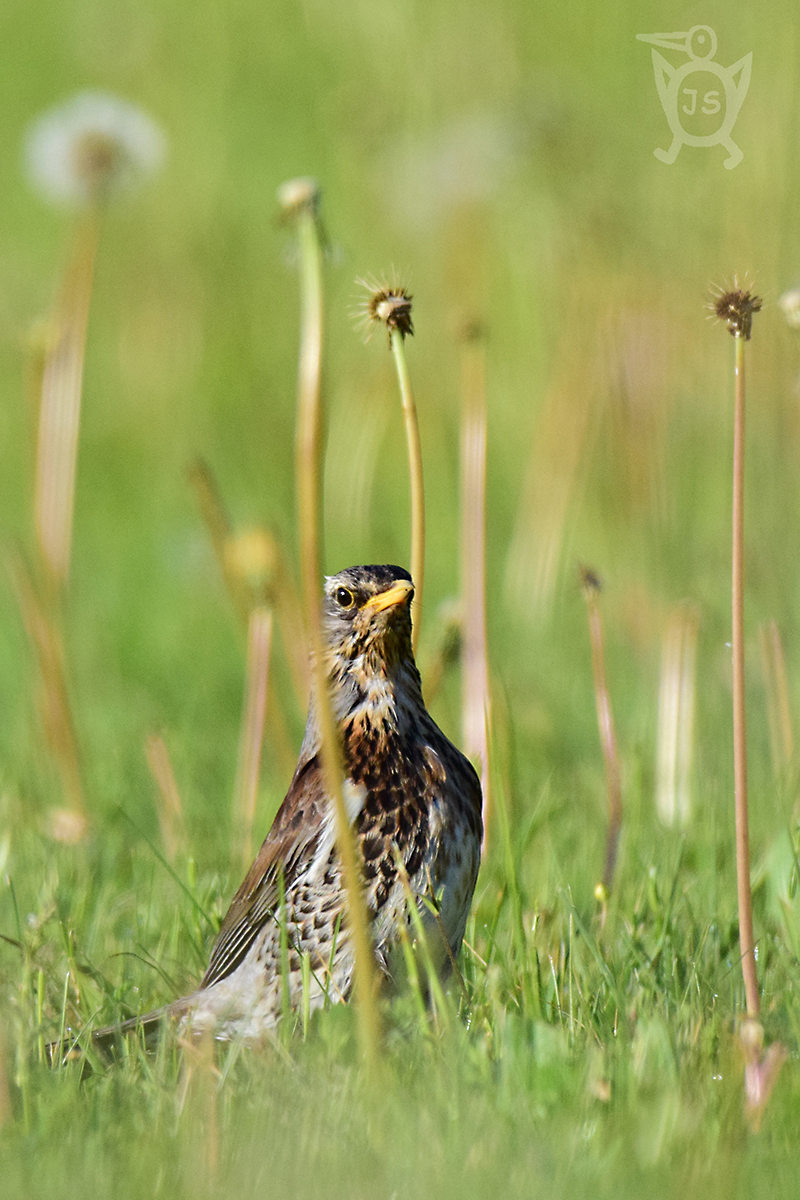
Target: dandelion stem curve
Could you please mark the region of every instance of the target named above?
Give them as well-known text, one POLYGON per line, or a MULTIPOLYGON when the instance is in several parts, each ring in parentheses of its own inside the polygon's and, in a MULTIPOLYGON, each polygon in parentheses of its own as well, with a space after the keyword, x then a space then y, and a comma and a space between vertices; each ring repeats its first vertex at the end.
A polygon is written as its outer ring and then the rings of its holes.
POLYGON ((399 328, 390 328, 390 343, 397 371, 405 426, 409 464, 411 499, 411 559, 410 568, 415 590, 411 607, 412 623, 412 646, 415 654, 419 639, 424 579, 425 555, 425 506, 422 455, 417 412, 409 375, 405 351, 405 335, 399 328))

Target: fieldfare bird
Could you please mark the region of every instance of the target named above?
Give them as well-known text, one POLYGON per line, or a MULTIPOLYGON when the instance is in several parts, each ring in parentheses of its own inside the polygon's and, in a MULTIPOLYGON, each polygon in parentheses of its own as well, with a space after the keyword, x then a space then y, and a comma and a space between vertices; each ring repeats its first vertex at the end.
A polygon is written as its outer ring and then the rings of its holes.
MULTIPOLYGON (((400 566, 376 565, 349 568, 325 580, 323 630, 331 703, 341 739, 345 772, 345 800, 360 853, 366 907, 377 966, 391 980, 403 925, 410 923, 408 887, 420 914, 437 969, 446 976, 459 950, 478 873, 482 832, 480 782, 469 760, 443 735, 426 710, 411 645, 412 577, 400 566)), ((292 783, 257 857, 231 904, 212 949, 209 965, 196 991, 160 1011, 94 1035, 101 1048, 127 1029, 154 1030, 166 1016, 176 1019, 185 1033, 212 1032, 216 1038, 258 1043, 276 1027, 282 1013, 286 984, 291 1008, 299 1008, 303 997, 303 957, 309 955, 308 1001, 311 1009, 350 998, 355 954, 347 920, 345 885, 337 848, 334 806, 324 782, 316 704, 312 696, 305 734, 292 783)))

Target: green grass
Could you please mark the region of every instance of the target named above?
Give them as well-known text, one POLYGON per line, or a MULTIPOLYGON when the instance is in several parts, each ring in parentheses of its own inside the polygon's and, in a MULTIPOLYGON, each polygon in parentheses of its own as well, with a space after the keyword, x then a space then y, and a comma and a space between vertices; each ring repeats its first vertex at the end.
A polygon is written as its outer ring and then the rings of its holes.
MULTIPOLYGON (((4 1195, 466 1196, 796 1195, 800 1020, 797 764, 774 770, 756 628, 775 617, 784 641, 792 709, 798 713, 799 344, 773 303, 800 273, 798 118, 792 5, 644 15, 636 4, 537 7, 515 1, 432 5, 199 3, 190 12, 174 0, 113 7, 47 1, 35 11, 10 3, 0 12, 0 539, 29 548, 33 410, 26 398, 29 330, 48 311, 70 238, 69 219, 32 197, 17 167, 25 124, 77 88, 102 86, 143 104, 168 130, 172 157, 156 183, 107 214, 91 311, 66 646, 93 833, 77 848, 50 840, 46 814, 63 801, 36 710, 37 676, 10 584, 0 584, 0 933, 22 945, 0 944, 0 1024, 12 1109, 0 1132, 4 1195), (404 439, 390 356, 380 336, 364 347, 351 325, 356 277, 399 270, 415 295, 415 336, 408 344, 425 459, 428 541, 422 673, 434 658, 440 606, 458 590, 458 322, 475 315, 488 325, 488 590, 499 788, 507 803, 508 841, 497 816, 462 959, 466 989, 423 1020, 409 995, 387 1006, 384 1072, 374 1084, 359 1070, 353 1012, 333 1009, 262 1055, 219 1049, 219 1076, 167 1046, 154 1060, 137 1053, 81 1083, 77 1065, 52 1073, 39 1062, 39 1041, 60 1031, 68 970, 67 1022, 103 1024, 170 1000, 201 975, 214 930, 239 880, 231 818, 245 646, 195 506, 185 469, 199 453, 213 465, 236 525, 271 524, 296 560, 293 457, 298 288, 289 233, 274 220, 275 187, 300 172, 320 178, 331 251, 327 281, 326 570, 362 561, 406 561, 409 517, 404 439), (703 319, 709 284, 749 270, 766 306, 756 319, 748 366, 747 635, 752 848, 764 1026, 791 1051, 757 1136, 745 1129, 735 1023, 744 1008, 736 929, 729 651, 731 339, 703 319), (652 157, 670 139, 641 33, 687 28, 700 18, 715 27, 723 66, 753 50, 753 79, 733 134, 746 156, 734 171, 723 170, 724 150, 684 148, 671 168, 652 157), (662 828, 655 815, 654 778, 662 631, 670 608, 687 598, 700 608, 692 819, 683 832, 662 828), (608 677, 622 759, 625 814, 616 889, 602 934, 593 897, 603 861, 605 794, 578 561, 602 575, 608 677), (166 871, 143 740, 160 730, 172 755, 187 822, 188 852, 166 871)), ((273 728, 268 729, 256 837, 266 832, 289 778, 273 728)), ((294 749, 304 726, 278 645, 273 681, 294 749)), ((459 673, 451 670, 433 706, 436 720, 459 740, 459 673)))

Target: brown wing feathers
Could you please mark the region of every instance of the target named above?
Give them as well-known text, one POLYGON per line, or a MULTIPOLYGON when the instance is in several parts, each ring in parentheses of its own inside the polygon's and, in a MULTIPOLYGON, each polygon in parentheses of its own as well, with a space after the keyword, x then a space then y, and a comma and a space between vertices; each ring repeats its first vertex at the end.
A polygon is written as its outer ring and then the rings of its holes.
POLYGON ((267 920, 273 919, 279 899, 279 874, 283 873, 285 887, 290 887, 299 867, 313 858, 315 845, 319 838, 324 814, 324 789, 320 765, 316 756, 299 768, 270 830, 242 884, 232 900, 212 950, 208 968, 200 984, 201 988, 207 987, 230 975, 242 961, 267 920))

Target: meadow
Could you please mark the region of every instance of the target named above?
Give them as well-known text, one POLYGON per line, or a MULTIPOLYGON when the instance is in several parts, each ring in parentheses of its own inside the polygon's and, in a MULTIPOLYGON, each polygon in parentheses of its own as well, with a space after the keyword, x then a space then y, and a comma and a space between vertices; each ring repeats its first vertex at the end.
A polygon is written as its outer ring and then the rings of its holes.
MULTIPOLYGON (((463 1196, 796 1195, 800 1158, 798 808, 800 436, 800 339, 776 302, 800 277, 796 10, 785 0, 760 9, 704 6, 465 4, 273 3, 45 1, 36 11, 14 0, 0 11, 0 551, 0 1040, 1 1194, 11 1197, 87 1196, 463 1196), (193 987, 243 867, 234 803, 246 664, 245 630, 220 569, 190 475, 199 458, 210 466, 236 532, 266 528, 284 549, 286 578, 298 579, 294 457, 299 265, 292 230, 278 219, 276 188, 302 174, 320 180, 325 231, 325 571, 356 563, 409 561, 409 507, 404 435, 391 358, 380 331, 366 345, 353 323, 361 276, 398 277, 413 292, 415 333, 406 346, 420 416, 429 539, 419 661, 435 720, 461 742, 461 674, 451 629, 459 592, 459 437, 471 329, 480 328, 488 418, 486 591, 493 722, 493 813, 457 985, 422 1012, 413 993, 382 1003, 383 1043, 377 1078, 362 1069, 353 1009, 340 1006, 289 1029, 261 1054, 221 1045, 212 1057, 165 1042, 154 1057, 130 1044, 121 1062, 49 1069, 43 1044, 67 1026, 104 1025, 163 1004, 193 987), (47 698, 13 564, 35 561, 32 498, 42 344, 74 233, 74 213, 47 205, 29 186, 21 160, 25 129, 42 111, 84 88, 108 90, 142 106, 167 134, 169 157, 156 179, 110 206, 102 224, 88 329, 71 570, 59 622, 88 829, 71 843, 52 816, 71 804, 42 710, 47 698), (738 1027, 744 1008, 736 913, 730 663, 730 532, 733 341, 706 309, 713 288, 739 275, 764 299, 749 343, 745 609, 752 869, 764 1034, 789 1054, 756 1133, 745 1119, 738 1027), (683 147, 671 166, 652 155, 671 141, 643 34, 688 29, 702 20, 715 28, 722 67, 753 51, 752 80, 732 135, 745 157, 726 171, 724 147, 683 147), (606 793, 580 564, 597 572, 625 807, 619 858, 604 920, 596 896, 606 841, 606 793), (182 808, 175 846, 165 844, 163 806, 144 749, 155 734, 168 751, 182 808), (667 709, 681 685, 678 725, 667 709)), ((286 791, 306 717, 277 621, 253 841, 259 843, 286 791)))

